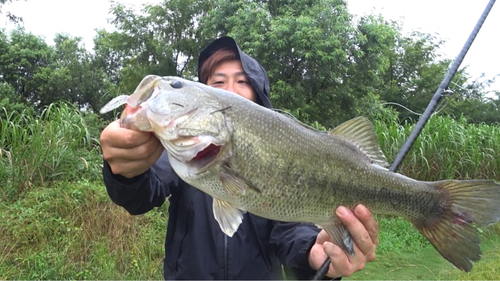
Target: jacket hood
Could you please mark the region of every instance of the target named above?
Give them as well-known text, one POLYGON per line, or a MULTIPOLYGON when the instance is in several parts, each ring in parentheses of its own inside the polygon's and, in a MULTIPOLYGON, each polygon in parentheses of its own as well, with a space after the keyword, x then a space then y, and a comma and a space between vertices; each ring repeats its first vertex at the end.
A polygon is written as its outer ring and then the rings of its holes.
POLYGON ((199 56, 198 63, 198 78, 201 83, 206 83, 206 81, 202 81, 200 73, 200 69, 204 62, 216 51, 224 47, 233 50, 238 55, 244 71, 252 87, 257 95, 258 99, 257 103, 268 108, 272 108, 269 96, 270 90, 270 86, 267 74, 264 68, 254 59, 243 52, 241 50, 233 38, 225 36, 215 40, 202 50, 199 56))

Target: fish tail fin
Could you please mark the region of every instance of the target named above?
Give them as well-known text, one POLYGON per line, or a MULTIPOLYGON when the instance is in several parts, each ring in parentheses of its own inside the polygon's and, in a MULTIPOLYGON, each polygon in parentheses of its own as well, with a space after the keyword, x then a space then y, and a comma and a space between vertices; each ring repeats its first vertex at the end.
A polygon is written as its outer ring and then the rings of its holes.
POLYGON ((500 185, 494 181, 484 180, 466 180, 462 181, 454 180, 445 180, 447 181, 429 182, 425 182, 429 185, 441 191, 444 199, 439 214, 435 217, 422 222, 414 222, 415 227, 427 238, 441 255, 458 268, 468 272, 472 269, 472 263, 481 259, 480 240, 476 227, 486 226, 500 221, 500 185))

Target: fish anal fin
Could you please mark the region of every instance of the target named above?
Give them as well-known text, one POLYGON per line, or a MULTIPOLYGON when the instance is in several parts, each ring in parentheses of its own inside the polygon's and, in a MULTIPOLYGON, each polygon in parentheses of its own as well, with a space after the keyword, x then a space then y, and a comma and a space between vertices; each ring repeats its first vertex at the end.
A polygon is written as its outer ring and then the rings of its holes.
POLYGON ((245 212, 236 208, 232 205, 226 201, 214 198, 213 203, 213 210, 214 216, 220 227, 223 232, 231 238, 237 230, 243 219, 243 215, 245 212))
POLYGON ((375 130, 371 122, 366 117, 356 117, 341 124, 332 130, 330 134, 338 136, 357 145, 373 162, 373 163, 383 167, 389 167, 389 165, 384 154, 380 148, 375 130))
POLYGON ((233 170, 227 165, 221 165, 220 179, 222 184, 231 195, 236 196, 245 195, 247 190, 252 190, 259 193, 262 191, 256 187, 237 172, 233 170))
POLYGON ((339 221, 336 220, 330 223, 322 224, 319 226, 323 228, 330 237, 333 243, 337 245, 347 254, 353 257, 355 253, 354 250, 353 241, 352 237, 350 233, 344 225, 339 221))

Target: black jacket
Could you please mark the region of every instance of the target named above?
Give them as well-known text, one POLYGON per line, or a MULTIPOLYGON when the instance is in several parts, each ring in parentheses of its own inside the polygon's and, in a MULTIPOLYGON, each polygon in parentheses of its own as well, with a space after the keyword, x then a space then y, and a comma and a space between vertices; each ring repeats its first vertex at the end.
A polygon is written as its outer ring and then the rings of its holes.
MULTIPOLYGON (((132 179, 127 179, 118 175, 113 175, 108 164, 104 162, 103 177, 110 198, 117 204, 124 207, 130 214, 141 214, 162 205, 168 196, 170 203, 165 247, 164 274, 165 279, 283 279, 281 264, 284 264, 287 275, 293 273, 288 279, 311 279, 315 272, 309 267, 307 255, 320 229, 311 224, 305 224, 278 222, 247 213, 244 216, 242 223, 233 237, 226 236, 221 230, 213 215, 211 197, 182 181, 173 171, 164 152, 157 162, 145 173, 132 179)), ((232 38, 224 37, 215 41, 200 53, 199 66, 216 50, 222 47, 229 47, 237 51, 248 78, 258 96, 258 103, 267 107, 271 107, 269 99, 269 84, 266 72, 259 63, 242 52, 232 38)))

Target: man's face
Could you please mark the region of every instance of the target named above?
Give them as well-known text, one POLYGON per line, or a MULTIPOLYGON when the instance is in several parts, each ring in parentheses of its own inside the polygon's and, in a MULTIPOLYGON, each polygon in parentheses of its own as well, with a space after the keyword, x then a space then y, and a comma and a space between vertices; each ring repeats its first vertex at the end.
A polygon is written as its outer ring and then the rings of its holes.
POLYGON ((257 101, 256 95, 253 89, 244 72, 240 60, 229 60, 221 63, 216 67, 213 74, 208 78, 207 85, 217 88, 220 88, 225 90, 230 91, 255 102, 257 101))

